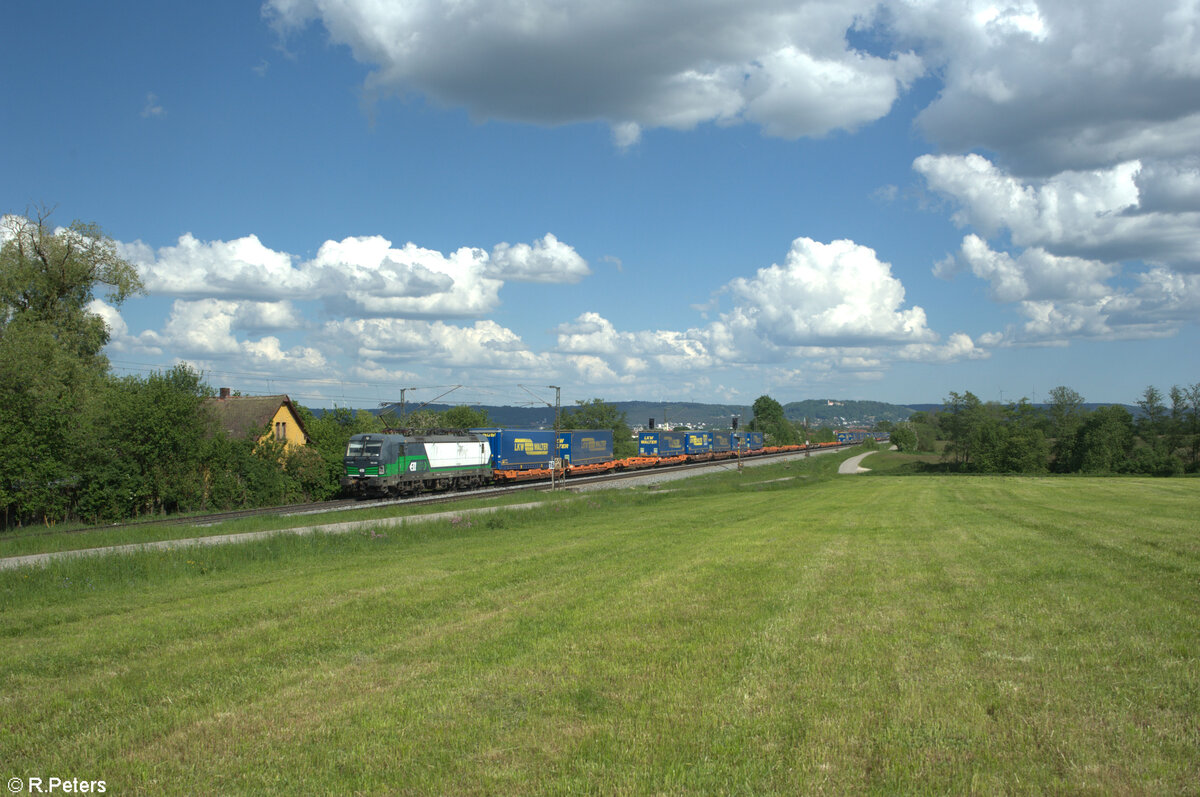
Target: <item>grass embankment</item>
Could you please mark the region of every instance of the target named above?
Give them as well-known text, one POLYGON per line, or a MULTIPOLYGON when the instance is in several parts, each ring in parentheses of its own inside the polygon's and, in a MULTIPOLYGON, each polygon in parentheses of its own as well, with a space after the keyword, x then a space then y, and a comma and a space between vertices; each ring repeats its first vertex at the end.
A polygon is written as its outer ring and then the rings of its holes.
POLYGON ((712 477, 665 495, 601 493, 551 507, 368 534, 283 538, 240 546, 71 561, 0 575, 0 775, 106 779, 110 792, 693 793, 1096 791, 1187 792, 1200 779, 1200 540, 1195 519, 1200 504, 1194 481, 989 478, 787 478, 829 468, 817 461, 712 477))
MULTIPOLYGON (((571 492, 537 490, 509 492, 472 497, 462 496, 447 506, 389 504, 381 507, 355 508, 332 511, 297 511, 288 515, 265 515, 214 522, 201 515, 196 516, 192 524, 183 516, 177 516, 172 523, 143 522, 133 525, 108 527, 73 524, 57 528, 27 527, 0 532, 0 558, 165 541, 280 530, 309 526, 429 514, 447 511, 569 499, 571 492)), ((723 466, 728 471, 736 470, 736 463, 730 462, 723 466)), ((836 451, 835 455, 844 458, 849 454, 836 451)), ((757 482, 743 480, 749 487, 757 482)), ((750 460, 756 467, 759 461, 750 460)), ((818 470, 824 474, 828 468, 818 470)))
MULTIPOLYGON (((266 515, 235 519, 212 523, 199 515, 193 523, 183 522, 167 524, 148 522, 111 528, 78 526, 61 530, 53 529, 25 528, 0 533, 0 557, 12 557, 33 554, 232 534, 277 530, 317 525, 426 514, 447 511, 447 506, 393 505, 383 507, 311 512, 298 511, 288 515, 266 515)), ((560 494, 521 492, 512 494, 460 499, 453 504, 458 509, 505 505, 535 501, 560 500, 560 494)))

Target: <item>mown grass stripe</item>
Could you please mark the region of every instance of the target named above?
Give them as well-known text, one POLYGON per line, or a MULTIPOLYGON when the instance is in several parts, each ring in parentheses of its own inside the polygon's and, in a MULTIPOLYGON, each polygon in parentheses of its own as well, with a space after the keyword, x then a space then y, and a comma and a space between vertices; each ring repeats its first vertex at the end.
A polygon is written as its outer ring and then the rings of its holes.
POLYGON ((757 472, 753 488, 735 472, 683 482, 670 495, 599 494, 541 509, 332 536, 278 537, 237 546, 58 562, 42 570, 0 572, 0 747, 14 774, 67 771, 107 778, 113 791, 216 792, 564 793, 1049 792, 1187 792, 1200 777, 1200 589, 1193 481, 831 477, 824 466, 794 464, 757 472))

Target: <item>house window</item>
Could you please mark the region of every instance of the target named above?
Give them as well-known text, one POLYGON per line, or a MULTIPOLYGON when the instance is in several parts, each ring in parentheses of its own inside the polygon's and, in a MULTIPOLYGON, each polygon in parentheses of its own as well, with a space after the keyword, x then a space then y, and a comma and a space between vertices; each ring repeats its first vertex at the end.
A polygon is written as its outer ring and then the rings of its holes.
POLYGON ((277 440, 286 440, 286 422, 275 422, 275 435, 277 440))

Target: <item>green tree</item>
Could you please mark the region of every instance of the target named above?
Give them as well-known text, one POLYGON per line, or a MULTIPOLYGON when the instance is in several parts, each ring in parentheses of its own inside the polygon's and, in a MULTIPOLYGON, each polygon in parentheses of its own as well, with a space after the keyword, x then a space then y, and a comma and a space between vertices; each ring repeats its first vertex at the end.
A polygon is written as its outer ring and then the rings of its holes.
POLYGON ((487 428, 494 426, 486 410, 481 408, 475 408, 464 405, 460 405, 447 410, 441 414, 440 419, 444 428, 457 429, 487 428))
POLYGON ((618 459, 633 456, 637 453, 637 444, 633 439, 626 413, 598 398, 577 401, 575 408, 566 410, 562 413, 560 429, 609 429, 613 431, 614 457, 618 459))
POLYGON ((1005 407, 994 403, 983 403, 969 391, 961 395, 952 391, 937 419, 948 440, 945 455, 953 458, 962 470, 985 473, 1045 472, 1048 449, 1043 428, 1043 416, 1024 398, 1005 407))
POLYGON ((1142 415, 1136 420, 1135 429, 1143 444, 1135 449, 1130 466, 1132 471, 1168 475, 1182 470, 1182 462, 1174 458, 1170 432, 1171 416, 1163 401, 1163 394, 1153 386, 1148 386, 1137 403, 1142 415))
POLYGON ((3 510, 6 525, 33 522, 53 523, 65 518, 69 508, 71 489, 77 482, 78 459, 71 443, 84 430, 96 387, 102 384, 99 373, 59 346, 45 325, 14 322, 0 329, 0 506, 3 510))
POLYGON ((399 426, 388 424, 388 428, 397 428, 407 430, 416 434, 428 433, 436 429, 442 428, 442 421, 439 413, 428 409, 422 409, 409 413, 399 420, 399 426))
POLYGON ((309 434, 310 444, 306 448, 317 453, 323 465, 323 476, 318 478, 315 470, 317 466, 310 457, 288 456, 291 461, 286 467, 293 473, 301 474, 302 488, 314 501, 334 495, 340 488, 340 479, 344 472, 343 461, 349 440, 353 435, 363 433, 377 433, 383 431, 383 424, 379 417, 364 410, 353 411, 347 408, 337 408, 323 412, 319 418, 306 407, 298 407, 300 419, 309 434))
POLYGON ((1002 442, 998 464, 1000 472, 1013 473, 1041 473, 1046 471, 1049 448, 1043 429, 1043 416, 1023 397, 1019 402, 1010 405, 1005 409, 1001 430, 1002 442))
POLYGON ((971 469, 980 448, 989 446, 994 435, 987 412, 983 404, 975 395, 968 391, 961 395, 952 391, 944 402, 942 412, 938 414, 939 426, 948 442, 945 451, 945 456, 953 459, 955 463, 964 469, 971 469))
POLYGON ((82 357, 97 357, 109 336, 102 319, 88 309, 98 286, 108 286, 106 301, 118 305, 131 295, 143 291, 143 286, 135 267, 117 255, 115 243, 96 225, 77 221, 65 229, 51 230, 48 211, 44 211, 35 219, 13 216, 3 217, 3 244, 0 248, 0 324, 9 325, 16 321, 46 324, 52 337, 68 351, 82 357))
POLYGON ((99 415, 94 405, 103 398, 108 363, 101 353, 109 334, 102 318, 89 309, 98 287, 107 287, 107 302, 116 305, 143 288, 135 268, 117 255, 115 243, 94 225, 76 222, 64 229, 52 230, 46 210, 34 218, 5 216, 0 252, 0 502, 7 522, 55 522, 66 517, 79 484, 83 449, 77 442, 92 431, 86 424, 99 415))
POLYGON ((753 417, 750 423, 750 430, 764 432, 766 445, 791 445, 798 442, 798 436, 794 426, 785 417, 783 408, 780 403, 769 396, 763 395, 754 401, 752 407, 753 417))
POLYGON ((1131 466, 1130 459, 1134 442, 1134 425, 1132 416, 1124 407, 1117 405, 1098 408, 1082 422, 1076 433, 1076 440, 1072 448, 1072 471, 1095 474, 1121 473, 1129 471, 1131 466))
POLYGON ((1190 456, 1189 468, 1194 471, 1200 466, 1200 382, 1189 387, 1187 391, 1187 437, 1190 456))
POLYGON ((85 454, 80 469, 79 516, 95 521, 120 519, 142 515, 203 508, 204 489, 200 470, 202 441, 213 433, 211 419, 202 410, 201 401, 213 391, 201 381, 201 375, 182 364, 166 372, 110 380, 105 390, 103 409, 91 424, 92 434, 74 440, 85 454))
POLYGON ((1065 386, 1056 386, 1050 390, 1050 405, 1048 409, 1049 435, 1053 439, 1052 452, 1056 470, 1065 471, 1070 468, 1073 457, 1071 449, 1076 439, 1076 431, 1087 415, 1086 411, 1083 407, 1084 397, 1075 391, 1065 386))
POLYGON ((1162 393, 1152 385, 1146 387, 1141 398, 1136 403, 1142 413, 1136 424, 1139 434, 1146 438, 1153 437, 1163 434, 1165 430, 1168 413, 1163 401, 1162 393))
POLYGON ((1188 395, 1186 390, 1176 386, 1172 386, 1168 393, 1171 403, 1166 433, 1166 449, 1173 458, 1179 455, 1187 440, 1188 434, 1188 395))
POLYGON ((907 453, 911 453, 917 451, 918 438, 913 425, 907 422, 900 422, 893 427, 890 432, 890 442, 895 445, 900 452, 907 453))
POLYGON ((917 440, 915 450, 931 452, 935 451, 939 432, 936 416, 924 411, 916 411, 911 414, 906 422, 912 429, 916 435, 917 440))
POLYGON ((809 439, 812 444, 826 442, 832 442, 836 441, 836 433, 829 426, 824 426, 814 429, 810 429, 809 434, 809 439))

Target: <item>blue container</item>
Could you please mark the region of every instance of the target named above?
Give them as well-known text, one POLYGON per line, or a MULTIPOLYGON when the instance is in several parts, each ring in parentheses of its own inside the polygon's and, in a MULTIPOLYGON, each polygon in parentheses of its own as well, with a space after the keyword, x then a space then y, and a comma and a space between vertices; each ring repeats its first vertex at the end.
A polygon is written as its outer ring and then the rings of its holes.
POLYGON ((738 432, 734 434, 735 451, 739 447, 743 450, 756 450, 764 448, 764 441, 762 432, 738 432))
POLYGON ((685 453, 692 455, 710 453, 712 450, 712 435, 710 432, 696 431, 689 431, 684 433, 685 437, 685 453))
POLYGON ((564 430, 559 432, 559 455, 565 465, 579 466, 607 462, 613 458, 613 432, 609 429, 602 430, 564 430))
POLYGON ((643 456, 652 456, 667 457, 685 454, 684 432, 674 431, 644 431, 639 434, 639 454, 643 456))
POLYGON ((522 470, 548 468, 554 454, 553 445, 555 434, 553 430, 494 429, 474 429, 470 431, 488 439, 492 453, 492 469, 497 470, 522 470))
POLYGON ((727 452, 733 449, 732 433, 728 431, 716 431, 711 432, 712 438, 712 451, 715 453, 727 452))

